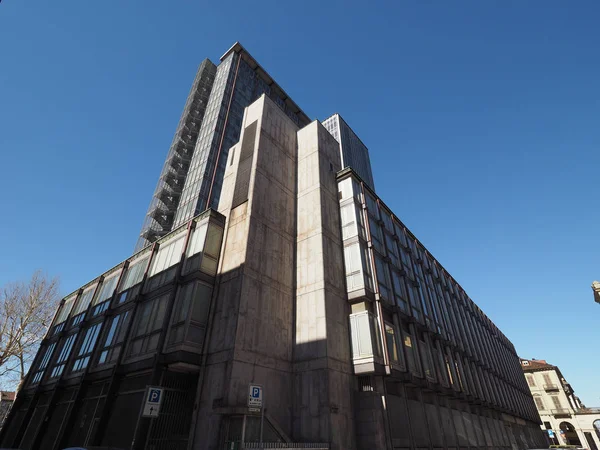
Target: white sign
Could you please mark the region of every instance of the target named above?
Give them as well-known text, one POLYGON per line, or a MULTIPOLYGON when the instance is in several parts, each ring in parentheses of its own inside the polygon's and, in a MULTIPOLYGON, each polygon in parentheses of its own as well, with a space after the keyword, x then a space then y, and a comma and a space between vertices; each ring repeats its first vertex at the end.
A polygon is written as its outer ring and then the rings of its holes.
POLYGON ((163 396, 163 389, 156 387, 148 387, 145 399, 144 408, 143 407, 142 417, 158 417, 163 396))
POLYGON ((263 389, 262 385, 250 384, 249 387, 248 408, 261 408, 263 403, 263 389))

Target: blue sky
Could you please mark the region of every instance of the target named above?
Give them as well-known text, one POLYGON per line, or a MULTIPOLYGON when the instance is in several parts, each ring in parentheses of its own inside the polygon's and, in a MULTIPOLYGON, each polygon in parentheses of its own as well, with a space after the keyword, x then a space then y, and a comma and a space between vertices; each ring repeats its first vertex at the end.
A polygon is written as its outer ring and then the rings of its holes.
POLYGON ((370 149, 378 193, 515 344, 522 357, 544 359, 559 366, 587 405, 600 405, 598 342, 600 338, 600 306, 593 303, 590 283, 600 277, 598 178, 600 163, 600 58, 600 3, 593 1, 504 1, 280 2, 121 1, 111 2, 4 0, 0 5, 0 183, 2 195, 0 230, 0 283, 27 278, 37 267, 60 277, 65 294, 130 255, 198 63, 206 56, 215 61, 238 39, 312 118, 324 118, 334 112, 341 113, 370 149))

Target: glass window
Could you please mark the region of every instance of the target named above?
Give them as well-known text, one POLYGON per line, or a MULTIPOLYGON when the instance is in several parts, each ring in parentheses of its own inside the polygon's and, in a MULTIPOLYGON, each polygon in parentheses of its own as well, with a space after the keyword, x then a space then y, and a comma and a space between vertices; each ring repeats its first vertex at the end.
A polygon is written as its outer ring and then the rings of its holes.
POLYGON ((399 364, 400 362, 397 343, 397 337, 396 339, 397 334, 394 326, 386 322, 385 327, 386 341, 389 359, 392 364, 399 364))
POLYGON ((400 263, 398 251, 396 243, 392 236, 386 232, 384 232, 387 252, 387 254, 390 258, 393 265, 396 266, 400 266, 400 263))
POLYGON ((436 262, 434 261, 432 261, 431 266, 432 271, 435 278, 439 278, 439 270, 436 262))
POLYGON ((379 213, 377 203, 375 199, 370 193, 366 192, 365 193, 365 199, 367 207, 369 214, 374 216, 377 219, 375 220, 379 219, 379 213))
POLYGON ((439 373, 441 383, 445 386, 449 386, 449 378, 446 369, 444 354, 441 341, 435 340, 433 343, 433 352, 437 358, 438 368, 438 375, 439 373))
POLYGON ((414 317, 418 320, 421 321, 423 317, 420 308, 420 301, 418 295, 419 295, 417 291, 413 281, 409 279, 405 278, 405 285, 411 307, 412 315, 414 317))
POLYGON ((381 212, 381 217, 384 224, 385 229, 390 233, 393 234, 394 232, 394 227, 391 215, 387 210, 381 209, 380 214, 381 212))
POLYGON ((77 334, 77 332, 65 338, 58 357, 51 372, 51 379, 59 376, 64 372, 64 368, 72 350, 77 334))
POLYGON ((66 299, 60 309, 56 317, 55 321, 55 325, 59 324, 66 321, 73 306, 74 302, 77 297, 77 294, 74 294, 66 299))
POLYGON ((400 256, 402 263, 403 268, 407 274, 407 275, 412 276, 413 273, 412 268, 412 262, 409 255, 405 249, 399 249, 400 256))
POLYGON ((39 364, 36 371, 33 376, 31 383, 33 384, 38 383, 42 379, 45 369, 47 368, 50 361, 53 353, 56 346, 56 341, 47 347, 39 364))
POLYGON ((451 386, 452 386, 456 388, 458 387, 456 383, 457 381, 454 363, 451 357, 448 353, 445 353, 444 356, 446 371, 448 375, 451 386))
POLYGON ((456 359, 454 362, 456 373, 457 378, 460 389, 460 390, 468 393, 467 389, 466 391, 466 386, 464 378, 462 371, 461 365, 459 364, 459 360, 456 359))
POLYGON ((102 349, 99 354, 98 359, 98 365, 113 362, 116 360, 120 352, 125 335, 128 321, 131 312, 127 311, 110 319, 110 322, 108 323, 103 341, 102 349))
POLYGON ((354 193, 353 192, 353 179, 351 178, 346 178, 338 183, 339 194, 340 200, 345 200, 353 197, 354 193))
POLYGON ((120 270, 115 273, 111 275, 104 279, 101 285, 98 293, 93 301, 93 305, 96 305, 102 302, 111 298, 114 293, 121 271, 120 270))
POLYGON ((192 256, 202 251, 204 247, 207 232, 208 228, 208 221, 206 221, 197 225, 193 232, 188 245, 187 252, 187 257, 192 256))
POLYGON ((555 409, 562 409, 562 405, 560 399, 557 395, 552 395, 551 398, 554 405, 555 409))
POLYGON ((383 246, 383 240, 381 228, 380 226, 373 217, 369 215, 369 224, 371 236, 371 240, 373 245, 377 251, 383 255, 386 255, 385 250, 383 246))
POLYGON ((415 276, 421 280, 423 280, 424 276, 422 269, 421 264, 414 262, 413 267, 414 272, 415 276))
POLYGON ((364 287, 363 262, 361 254, 361 247, 359 243, 355 243, 344 247, 344 256, 346 272, 347 286, 348 290, 351 291, 364 287))
POLYGON ((416 352, 414 344, 414 340, 409 330, 409 326, 403 323, 401 327, 402 328, 403 342, 404 349, 407 363, 409 371, 416 375, 420 375, 420 369, 418 363, 416 352))
POLYGON ((419 342, 420 344, 419 348, 420 350, 422 363, 425 375, 429 380, 435 380, 435 374, 433 362, 430 348, 426 340, 425 335, 421 334, 419 342))
POLYGON ((431 263, 430 257, 427 253, 422 247, 420 250, 421 254, 422 262, 423 267, 428 270, 431 269, 432 261, 431 263))
POLYGON ((158 251, 153 259, 151 268, 149 272, 149 276, 152 276, 167 269, 172 266, 180 262, 185 242, 185 235, 181 237, 160 246, 158 251))
POLYGON ((143 278, 145 270, 147 266, 149 255, 143 258, 136 261, 131 264, 127 269, 125 275, 121 284, 120 291, 121 292, 141 282, 143 278))
POLYGON ((158 341, 163 324, 166 307, 170 293, 161 296, 143 303, 139 305, 139 310, 136 315, 132 330, 132 337, 129 349, 129 356, 136 356, 155 351, 157 349, 158 341))
POLYGON ((343 239, 347 239, 354 236, 359 235, 364 238, 365 237, 364 222, 362 211, 356 203, 351 203, 340 207, 341 216, 342 234, 343 239))
POLYGON ((413 237, 409 236, 407 236, 407 238, 408 246, 411 251, 411 253, 415 259, 419 259, 420 257, 416 247, 415 241, 413 237))
POLYGON ((72 371, 77 371, 85 369, 89 365, 89 361, 92 353, 94 349, 101 327, 102 323, 97 323, 89 328, 86 332, 78 353, 77 358, 74 362, 72 371))
POLYGON ((375 357, 380 358, 382 355, 381 335, 376 316, 366 311, 358 313, 350 314, 350 325, 352 348, 353 358, 356 359, 367 357, 375 357))
POLYGON ((391 275, 396 302, 396 304, 403 312, 408 314, 409 312, 407 301, 407 297, 403 279, 402 278, 397 271, 392 269, 391 271, 391 275))
POLYGON ((74 310, 72 314, 74 316, 86 311, 91 301, 97 285, 93 285, 85 290, 81 295, 74 310))
POLYGON ((424 313, 428 320, 430 315, 426 297, 425 295, 425 291, 421 288, 421 283, 417 282, 415 286, 414 285, 414 290, 421 304, 423 313, 424 313))
MULTIPOLYGON (((192 282, 181 287, 177 296, 176 303, 172 318, 172 324, 169 339, 170 345, 184 340, 186 331, 186 324, 190 324, 191 327, 201 328, 206 325, 212 292, 212 288, 199 282, 192 282)), ((188 330, 188 341, 191 335, 188 330)), ((196 343, 200 341, 199 337, 196 343)))
POLYGON ((380 256, 376 254, 375 259, 377 273, 379 292, 382 298, 386 300, 392 300, 392 297, 390 295, 390 289, 391 285, 389 272, 388 265, 380 256))
POLYGON ((218 260, 223 232, 223 228, 212 223, 209 224, 204 253, 201 264, 201 270, 210 275, 215 275, 217 270, 218 260))
POLYGON ((405 234, 404 229, 400 223, 396 222, 395 223, 395 230, 396 236, 398 236, 400 244, 404 247, 408 246, 405 234))

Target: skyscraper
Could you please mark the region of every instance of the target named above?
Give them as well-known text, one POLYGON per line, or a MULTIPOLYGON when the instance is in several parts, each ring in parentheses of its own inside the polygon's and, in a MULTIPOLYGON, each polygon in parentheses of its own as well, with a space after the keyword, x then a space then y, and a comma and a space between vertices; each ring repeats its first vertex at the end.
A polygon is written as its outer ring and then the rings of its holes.
POLYGON ((368 149, 361 140, 340 115, 336 113, 323 121, 322 124, 340 144, 341 162, 343 168, 350 167, 354 170, 357 175, 373 189, 375 189, 368 149))
POLYGON ((201 64, 193 84, 146 216, 136 247, 136 252, 209 207, 217 207, 224 171, 229 149, 238 141, 244 109, 264 93, 268 96, 300 127, 310 123, 308 118, 285 92, 239 43, 235 43, 221 58, 217 67, 208 58, 201 64))
POLYGON ((343 168, 340 144, 318 120, 302 125, 265 92, 245 109, 239 128, 240 137, 225 158, 218 204, 182 224, 64 298, 31 367, 0 436, 0 446, 57 450, 75 445, 157 450, 214 450, 267 447, 323 450, 478 449, 523 450, 544 445, 538 416, 512 344, 468 296, 463 289, 352 167, 343 168))

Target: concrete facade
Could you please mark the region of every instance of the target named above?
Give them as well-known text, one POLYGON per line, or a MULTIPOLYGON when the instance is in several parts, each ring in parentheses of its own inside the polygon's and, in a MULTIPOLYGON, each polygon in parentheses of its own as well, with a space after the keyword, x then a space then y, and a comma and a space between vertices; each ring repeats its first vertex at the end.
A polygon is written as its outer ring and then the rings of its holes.
MULTIPOLYGON (((340 169, 338 144, 326 130, 316 121, 301 130, 264 95, 247 109, 240 143, 232 151, 225 176, 219 211, 228 218, 226 226, 213 330, 210 336, 206 370, 206 387, 200 386, 200 409, 196 435, 235 420, 240 411, 245 411, 248 384, 252 382, 264 385, 267 419, 273 430, 295 441, 330 443, 332 449, 354 449, 352 406, 352 376, 345 295, 335 173, 340 169), (248 183, 247 198, 239 199, 240 181, 248 183), (245 165, 250 166, 250 177, 244 177, 245 165), (228 351, 231 359, 217 359, 228 351), (219 415, 212 410, 216 401, 219 415)), ((201 441, 199 448, 216 448, 218 435, 213 433, 209 442, 201 441)))
POLYGON ((552 365, 543 360, 533 360, 521 359, 521 365, 542 421, 542 428, 545 432, 552 431, 552 443, 560 445, 579 445, 592 450, 600 450, 600 410, 593 408, 586 408, 575 394, 573 389, 563 376, 558 367, 552 365))
MULTIPOLYGON (((414 448, 465 449, 523 449, 546 444, 513 347, 492 324, 468 321, 487 320, 468 298, 461 299, 467 312, 448 323, 450 315, 432 294, 424 303, 406 300, 408 307, 421 312, 409 323, 401 310, 390 308, 392 288, 384 294, 382 267, 374 262, 381 251, 372 237, 376 224, 369 222, 359 283, 347 281, 352 264, 345 252, 356 242, 347 228, 350 215, 341 212, 352 196, 363 198, 360 210, 372 210, 371 192, 348 191, 351 172, 342 172, 338 143, 317 120, 300 129, 264 95, 246 110, 240 142, 231 149, 218 211, 227 218, 217 294, 204 378, 199 387, 200 402, 194 448, 211 450, 257 440, 258 415, 245 407, 249 383, 265 385, 266 421, 270 441, 326 443, 333 449, 405 449, 414 448), (482 348, 486 333, 470 334, 479 327, 489 327, 498 343, 482 348), (442 350, 453 333, 459 336, 464 350, 442 350), (502 373, 504 363, 511 371, 502 373), (440 331, 431 334, 430 325, 440 331)), ((431 256, 416 248, 412 251, 427 260, 431 256)))
POLYGON ((318 120, 301 127, 267 95, 262 95, 244 111, 239 142, 228 149, 218 211, 208 210, 64 298, 10 415, 8 431, 0 431, 1 446, 59 450, 65 447, 96 445, 149 450, 212 450, 258 448, 261 432, 267 448, 311 448, 339 450, 523 450, 545 445, 537 413, 513 346, 451 276, 351 168, 342 169, 339 144, 318 120), (157 418, 140 416, 148 386, 163 387, 165 398, 157 418), (264 387, 264 404, 261 412, 248 409, 248 385, 257 383, 264 387))

